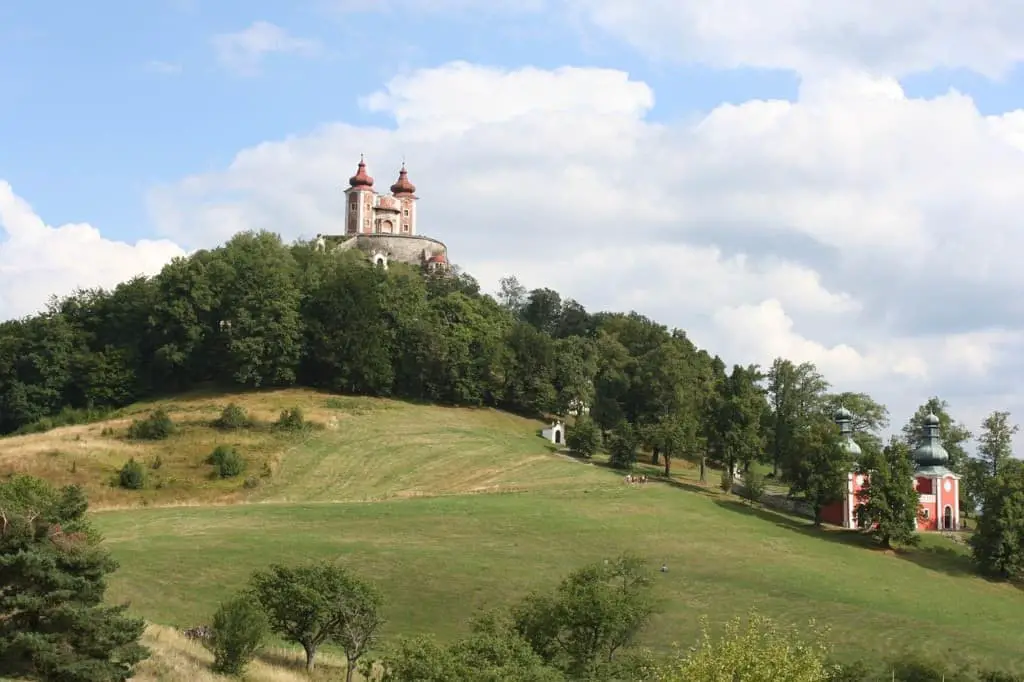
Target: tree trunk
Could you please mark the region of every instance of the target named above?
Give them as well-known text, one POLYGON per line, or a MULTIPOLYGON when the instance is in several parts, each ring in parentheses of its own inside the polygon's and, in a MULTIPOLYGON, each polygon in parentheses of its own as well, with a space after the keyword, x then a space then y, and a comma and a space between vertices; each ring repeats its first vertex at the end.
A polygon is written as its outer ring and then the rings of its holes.
POLYGON ((347 660, 346 679, 345 677, 346 682, 353 682, 356 669, 357 665, 357 661, 349 659, 347 660))
POLYGON ((306 668, 307 672, 313 672, 315 664, 316 649, 313 645, 303 645, 306 657, 306 668))
POLYGON ((700 458, 700 483, 707 483, 706 466, 706 456, 702 455, 700 458))
POLYGON ((658 465, 659 461, 659 456, 660 452, 658 447, 655 447, 652 449, 651 462, 652 465, 658 465))
POLYGON ((814 515, 813 513, 814 520, 814 527, 821 527, 822 525, 821 511, 822 511, 821 507, 814 505, 814 515))
POLYGON ((666 478, 670 478, 671 472, 671 457, 666 453, 664 456, 664 474, 666 478))

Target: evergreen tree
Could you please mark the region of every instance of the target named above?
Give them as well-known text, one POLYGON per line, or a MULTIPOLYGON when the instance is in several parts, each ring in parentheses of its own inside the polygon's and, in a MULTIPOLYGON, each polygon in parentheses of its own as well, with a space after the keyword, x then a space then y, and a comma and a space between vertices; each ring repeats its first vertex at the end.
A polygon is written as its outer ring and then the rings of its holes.
POLYGON ((1024 466, 1015 462, 1005 464, 1001 472, 987 484, 983 498, 983 513, 979 519, 976 530, 970 540, 973 558, 981 570, 989 574, 1012 579, 1024 579, 1024 466))
POLYGON ((859 524, 870 528, 873 535, 884 548, 891 549, 894 542, 906 545, 918 544, 919 539, 914 528, 919 512, 919 497, 914 485, 914 470, 906 443, 893 437, 886 447, 879 452, 870 450, 861 458, 859 473, 865 476, 866 483, 859 495, 860 499, 856 512, 859 524))
POLYGON ((145 627, 144 621, 125 617, 125 606, 110 606, 103 604, 107 575, 117 569, 117 564, 99 545, 99 537, 84 517, 88 505, 80 489, 74 486, 57 491, 39 479, 21 476, 0 484, 0 676, 62 682, 104 682, 125 680, 132 676, 136 664, 148 657, 148 651, 137 642, 145 627))
POLYGON ((632 469, 637 459, 637 450, 639 446, 639 436, 636 429, 628 422, 623 421, 613 431, 608 443, 609 462, 613 467, 621 469, 632 469))

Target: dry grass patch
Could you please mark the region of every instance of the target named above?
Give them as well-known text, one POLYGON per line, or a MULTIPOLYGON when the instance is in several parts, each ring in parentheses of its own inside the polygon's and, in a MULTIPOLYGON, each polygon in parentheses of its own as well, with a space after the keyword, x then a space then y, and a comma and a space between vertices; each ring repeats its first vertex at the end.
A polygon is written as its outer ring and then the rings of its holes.
POLYGON ((0 475, 29 472, 59 485, 74 483, 84 486, 94 509, 152 506, 220 505, 244 502, 370 501, 380 499, 609 484, 614 479, 595 467, 585 467, 553 454, 553 446, 538 436, 542 423, 490 409, 462 409, 369 398, 336 396, 303 388, 234 394, 201 393, 131 405, 110 421, 59 428, 48 432, 0 439, 0 475), (137 441, 126 438, 130 425, 162 408, 175 423, 174 433, 165 440, 137 441), (205 458, 220 444, 232 447, 247 460, 246 470, 241 476, 217 480, 205 458), (141 491, 117 488, 117 471, 132 457, 146 468, 146 484, 141 491), (253 428, 223 430, 213 426, 223 410, 233 402, 258 424, 253 428), (285 409, 299 408, 316 429, 294 433, 269 428, 285 409))
MULTIPOLYGON (((210 682, 237 679, 212 672, 213 655, 202 645, 187 638, 175 629, 157 625, 149 625, 141 641, 152 651, 150 658, 137 668, 137 673, 132 679, 138 682, 210 682)), ((304 659, 298 652, 288 649, 268 648, 247 668, 244 678, 250 682, 303 682, 341 679, 344 674, 344 662, 328 654, 318 656, 317 671, 311 676, 304 672, 304 659)), ((357 680, 364 679, 357 675, 357 680)))

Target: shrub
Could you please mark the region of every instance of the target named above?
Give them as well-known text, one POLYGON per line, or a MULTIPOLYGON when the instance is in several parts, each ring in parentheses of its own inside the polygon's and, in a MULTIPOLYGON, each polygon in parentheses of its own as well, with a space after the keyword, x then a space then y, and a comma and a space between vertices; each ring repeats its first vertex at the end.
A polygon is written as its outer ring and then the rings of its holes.
POLYGON ((621 469, 631 469, 637 461, 637 449, 640 443, 635 430, 629 422, 622 422, 614 431, 609 441, 609 462, 613 467, 621 469))
POLYGON ((160 455, 157 455, 151 463, 151 467, 154 471, 160 469, 163 463, 160 455))
POLYGON ((728 465, 722 472, 720 482, 720 487, 723 492, 731 494, 734 483, 734 479, 729 470, 728 465))
POLYGON ((576 454, 587 458, 591 457, 596 453, 601 441, 600 429, 594 421, 588 417, 580 417, 566 436, 566 443, 570 450, 576 454))
POLYGON ((281 412, 279 417, 273 427, 278 430, 295 432, 305 430, 310 426, 305 419, 301 408, 297 407, 292 407, 281 412))
POLYGON ((752 469, 744 473, 743 480, 742 496, 750 502, 759 502, 765 493, 765 485, 764 478, 757 472, 752 469))
POLYGON ((214 672, 232 675, 240 675, 262 647, 269 631, 269 624, 265 612, 254 599, 246 595, 238 595, 222 603, 214 616, 210 635, 209 646, 214 655, 214 672))
POLYGON ((237 476, 243 473, 246 464, 244 458, 238 454, 236 450, 226 445, 218 445, 207 458, 207 463, 212 464, 215 468, 217 473, 220 478, 229 478, 237 476))
POLYGON ((225 430, 235 430, 248 428, 253 425, 253 421, 244 408, 234 403, 230 403, 223 409, 219 418, 214 421, 214 427, 225 430))
POLYGON ((162 409, 158 409, 142 420, 134 420, 128 431, 129 438, 136 440, 163 440, 173 434, 175 426, 169 415, 162 409))
POLYGON ((59 427, 92 423, 109 418, 115 414, 114 410, 105 407, 95 408, 75 408, 65 407, 57 413, 23 425, 13 432, 13 435, 18 435, 45 432, 59 427))
POLYGON ((260 478, 256 476, 248 476, 243 483, 243 487, 247 489, 253 489, 259 487, 260 483, 260 478))
POLYGON ((119 472, 118 478, 120 487, 132 490, 138 490, 144 488, 146 473, 144 467, 132 458, 125 463, 119 472))

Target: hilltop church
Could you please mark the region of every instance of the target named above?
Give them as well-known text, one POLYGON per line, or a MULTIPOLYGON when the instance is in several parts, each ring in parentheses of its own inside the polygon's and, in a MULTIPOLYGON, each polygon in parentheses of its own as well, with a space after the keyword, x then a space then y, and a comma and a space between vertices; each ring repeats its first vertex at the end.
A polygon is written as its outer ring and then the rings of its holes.
MULTIPOLYGON (((948 468, 949 455, 940 442, 939 431, 939 417, 929 412, 924 421, 922 443, 911 452, 915 467, 914 480, 919 496, 919 512, 915 525, 918 530, 958 530, 960 514, 959 505, 959 485, 960 477, 948 468)), ((823 510, 822 517, 825 522, 847 528, 857 528, 856 508, 859 503, 858 495, 865 487, 865 476, 854 471, 849 473, 847 479, 847 493, 842 501, 830 505, 823 510)), ((852 415, 845 407, 836 412, 834 419, 840 429, 844 447, 856 460, 861 454, 861 447, 853 440, 852 415)))
POLYGON ((316 247, 321 250, 341 251, 355 249, 363 252, 371 262, 386 269, 390 262, 401 262, 420 267, 429 272, 448 270, 447 247, 443 242, 417 233, 417 201, 416 188, 408 177, 408 172, 403 162, 395 183, 391 185, 389 193, 377 193, 374 179, 367 171, 365 159, 361 156, 355 175, 349 179, 349 185, 345 192, 344 233, 335 235, 317 234, 316 247))

